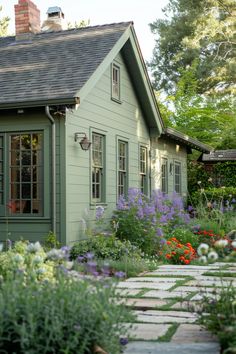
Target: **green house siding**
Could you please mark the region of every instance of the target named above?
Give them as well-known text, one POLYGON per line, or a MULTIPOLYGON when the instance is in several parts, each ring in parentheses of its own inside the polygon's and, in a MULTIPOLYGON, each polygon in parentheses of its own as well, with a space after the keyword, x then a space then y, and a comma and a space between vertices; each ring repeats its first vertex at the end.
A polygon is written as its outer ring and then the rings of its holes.
POLYGON ((79 143, 74 141, 74 134, 77 132, 83 132, 87 134, 90 140, 92 140, 92 133, 95 132, 104 136, 105 140, 105 156, 104 167, 105 189, 104 204, 107 209, 107 215, 115 207, 117 200, 117 141, 119 140, 127 142, 128 154, 128 186, 138 188, 140 180, 139 177, 139 143, 149 147, 150 143, 148 128, 146 124, 125 65, 121 55, 118 55, 114 62, 120 69, 120 102, 112 101, 111 90, 111 64, 106 70, 97 83, 87 96, 83 99, 78 109, 67 113, 66 122, 66 218, 67 240, 68 244, 84 236, 83 235, 84 222, 88 219, 94 219, 95 211, 95 206, 92 202, 91 195, 91 151, 85 151, 81 150, 79 143))
POLYGON ((153 189, 161 189, 161 162, 164 157, 167 161, 167 171, 168 179, 167 183, 168 187, 168 194, 173 193, 174 189, 174 166, 175 162, 180 163, 181 169, 181 194, 184 198, 187 193, 187 153, 186 149, 183 145, 179 145, 171 140, 163 138, 156 138, 152 139, 152 146, 151 150, 152 162, 152 185, 153 189))
POLYGON ((3 241, 8 238, 15 240, 22 238, 31 240, 32 241, 41 240, 51 229, 51 206, 50 201, 51 197, 50 186, 51 182, 50 171, 50 123, 43 112, 28 111, 20 113, 13 112, 4 113, 2 110, 0 118, 1 123, 0 128, 0 133, 5 137, 4 170, 4 194, 3 206, 1 210, 0 221, 0 240, 3 241), (17 214, 10 214, 8 209, 9 199, 9 156, 9 138, 10 134, 14 133, 18 134, 19 132, 27 134, 31 132, 40 132, 43 136, 43 150, 42 155, 43 171, 42 180, 43 184, 42 189, 42 204, 43 210, 42 215, 32 214, 33 215, 22 214, 18 216, 17 214))

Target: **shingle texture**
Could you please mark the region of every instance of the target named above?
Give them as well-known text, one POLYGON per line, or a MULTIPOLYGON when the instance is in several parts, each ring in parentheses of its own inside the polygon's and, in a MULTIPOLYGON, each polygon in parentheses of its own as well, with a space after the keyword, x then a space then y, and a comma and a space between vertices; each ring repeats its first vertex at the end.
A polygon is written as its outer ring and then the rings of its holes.
POLYGON ((0 38, 0 104, 24 102, 72 97, 80 90, 111 50, 127 28, 129 27, 130 22, 83 28, 57 32, 35 34, 29 42, 17 42, 14 37, 6 37, 0 38))
POLYGON ((206 162, 207 161, 236 161, 236 149, 230 149, 228 150, 216 150, 214 151, 209 154, 203 154, 202 157, 202 161, 206 162))

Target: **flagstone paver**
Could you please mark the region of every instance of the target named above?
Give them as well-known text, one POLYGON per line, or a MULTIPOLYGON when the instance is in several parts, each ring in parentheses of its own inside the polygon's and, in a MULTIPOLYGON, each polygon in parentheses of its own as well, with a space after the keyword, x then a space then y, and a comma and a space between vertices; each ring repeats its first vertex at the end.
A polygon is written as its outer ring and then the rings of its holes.
POLYGON ((218 287, 222 287, 222 286, 226 287, 230 285, 231 284, 235 286, 236 286, 236 280, 230 279, 229 278, 226 280, 219 280, 219 278, 214 280, 209 279, 205 279, 207 280, 201 278, 201 279, 196 280, 192 280, 185 283, 185 286, 189 286, 204 287, 214 287, 214 286, 218 287))
POLYGON ((198 319, 197 313, 189 312, 193 310, 198 311, 201 309, 201 299, 206 296, 210 299, 215 299, 218 297, 217 293, 222 285, 227 285, 231 283, 236 287, 236 281, 234 278, 226 277, 221 281, 219 276, 213 274, 214 273, 227 272, 232 273, 236 272, 236 264, 231 265, 218 262, 212 265, 204 266, 167 265, 159 266, 157 270, 143 274, 139 277, 135 278, 134 277, 119 283, 120 291, 129 294, 126 305, 132 306, 136 317, 135 327, 131 331, 131 338, 134 338, 127 346, 123 354, 139 354, 143 353, 148 354, 168 353, 173 354, 179 353, 184 354, 220 354, 220 349, 217 339, 213 335, 196 323, 198 319), (158 342, 158 338, 167 334, 169 329, 173 330, 173 325, 178 327, 170 339, 169 333, 166 337, 169 342, 158 342), (193 279, 188 279, 190 275, 193 279), (178 282, 183 279, 183 283, 178 282), (213 275, 204 275, 206 273, 213 275))
MULTIPOLYGON (((136 323, 129 333, 130 333, 131 338, 134 338, 144 340, 155 340, 162 336, 166 334, 167 331, 170 327, 170 325, 166 324, 145 323, 136 323)), ((128 326, 130 325, 129 323, 128 326)))
POLYGON ((211 343, 212 342, 206 343, 189 343, 185 344, 185 343, 181 344, 175 343, 162 343, 143 341, 136 341, 134 342, 130 342, 124 352, 124 354, 191 354, 220 354, 220 349, 219 344, 215 342, 211 343))
POLYGON ((140 281, 135 282, 123 281, 125 282, 120 282, 117 286, 118 288, 137 289, 151 289, 166 290, 170 289, 173 285, 173 283, 169 283, 149 282, 138 282, 140 281))
POLYGON ((204 329, 199 325, 193 324, 181 324, 178 328, 176 332, 173 336, 171 342, 174 343, 183 343, 210 342, 218 340, 209 332, 204 329))
POLYGON ((134 308, 151 308, 160 307, 168 304, 168 301, 160 299, 154 299, 138 298, 140 299, 132 298, 128 298, 126 304, 127 306, 131 306, 134 308))
POLYGON ((150 277, 152 276, 147 277, 139 276, 141 277, 128 278, 128 282, 147 282, 164 283, 175 283, 176 281, 183 280, 183 278, 179 277, 150 277))
POLYGON ((195 314, 190 313, 186 312, 170 311, 164 311, 152 310, 150 311, 137 311, 133 312, 137 315, 137 319, 139 322, 154 323, 195 323, 198 318, 199 317, 195 314))
POLYGON ((166 291, 158 290, 152 290, 145 292, 146 293, 142 296, 153 298, 167 299, 179 297, 179 298, 186 297, 189 293, 190 295, 191 291, 187 292, 184 293, 180 291, 176 291, 174 290, 170 292, 166 291))

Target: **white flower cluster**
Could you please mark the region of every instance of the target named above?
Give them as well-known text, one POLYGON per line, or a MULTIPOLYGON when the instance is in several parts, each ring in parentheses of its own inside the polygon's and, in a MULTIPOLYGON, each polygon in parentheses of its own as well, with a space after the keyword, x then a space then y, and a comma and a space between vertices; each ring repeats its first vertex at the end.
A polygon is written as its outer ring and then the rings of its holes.
POLYGON ((201 243, 197 250, 198 255, 200 256, 199 259, 200 262, 205 264, 209 261, 212 262, 216 261, 218 259, 218 255, 214 250, 210 250, 209 252, 209 245, 204 243, 201 243))

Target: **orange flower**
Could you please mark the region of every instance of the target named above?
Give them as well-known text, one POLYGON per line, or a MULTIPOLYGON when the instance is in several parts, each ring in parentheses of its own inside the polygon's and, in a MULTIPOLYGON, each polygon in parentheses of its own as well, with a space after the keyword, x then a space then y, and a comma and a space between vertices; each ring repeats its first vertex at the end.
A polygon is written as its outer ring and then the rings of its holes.
POLYGON ((185 264, 189 264, 190 262, 191 261, 186 259, 184 262, 185 264))
POLYGON ((184 256, 180 256, 179 259, 179 260, 184 261, 185 259, 185 257, 184 256))
POLYGON ((176 252, 174 251, 170 252, 173 254, 171 255, 176 255, 176 252))
POLYGON ((168 259, 170 259, 172 257, 171 254, 166 254, 165 258, 166 257, 168 259))
POLYGON ((182 248, 182 245, 179 243, 177 246, 178 248, 182 248))
POLYGON ((171 245, 171 242, 169 241, 167 241, 167 245, 171 245))
POLYGON ((185 254, 189 254, 190 251, 189 250, 185 250, 184 253, 185 254))

